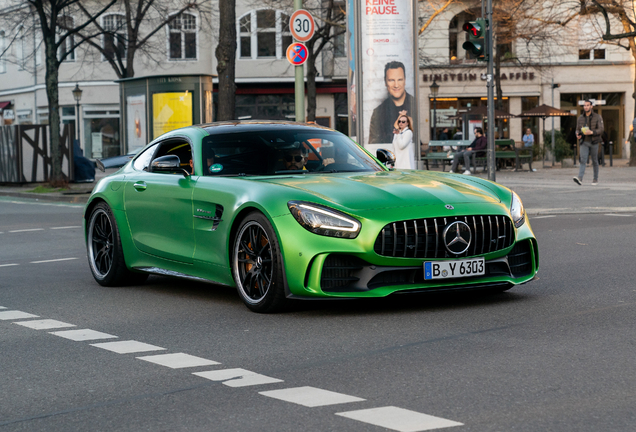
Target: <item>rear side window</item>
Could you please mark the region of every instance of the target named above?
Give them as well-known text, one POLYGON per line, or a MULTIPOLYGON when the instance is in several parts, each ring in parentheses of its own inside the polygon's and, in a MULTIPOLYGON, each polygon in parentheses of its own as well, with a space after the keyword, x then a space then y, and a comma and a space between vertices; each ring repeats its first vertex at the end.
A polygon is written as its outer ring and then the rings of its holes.
POLYGON ((141 170, 148 171, 148 167, 157 147, 157 143, 142 152, 134 161, 133 165, 135 169, 141 171, 141 170))

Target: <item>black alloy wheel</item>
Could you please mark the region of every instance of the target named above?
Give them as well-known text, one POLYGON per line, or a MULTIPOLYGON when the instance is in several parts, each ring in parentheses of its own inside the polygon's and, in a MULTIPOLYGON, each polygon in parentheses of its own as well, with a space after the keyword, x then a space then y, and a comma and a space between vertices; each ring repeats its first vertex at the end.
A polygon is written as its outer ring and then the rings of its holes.
POLYGON ((102 286, 118 286, 126 284, 137 284, 142 283, 148 278, 147 274, 133 272, 127 269, 118 230, 114 216, 110 208, 106 203, 102 202, 95 206, 89 216, 87 236, 87 249, 90 268, 95 280, 102 286))
POLYGON ((285 303, 284 280, 282 266, 282 261, 277 239, 271 225, 265 216, 257 212, 249 214, 241 223, 234 244, 232 257, 233 261, 232 269, 238 292, 247 307, 253 311, 263 313, 279 311, 285 303))

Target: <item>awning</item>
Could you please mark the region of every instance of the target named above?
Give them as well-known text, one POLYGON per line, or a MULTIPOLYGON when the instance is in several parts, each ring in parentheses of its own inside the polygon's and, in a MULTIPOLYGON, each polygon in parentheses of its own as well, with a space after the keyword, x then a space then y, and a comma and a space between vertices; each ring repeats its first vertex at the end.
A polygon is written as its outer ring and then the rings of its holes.
POLYGON ((1 111, 8 107, 11 103, 11 101, 3 101, 5 102, 0 102, 0 111, 1 111))

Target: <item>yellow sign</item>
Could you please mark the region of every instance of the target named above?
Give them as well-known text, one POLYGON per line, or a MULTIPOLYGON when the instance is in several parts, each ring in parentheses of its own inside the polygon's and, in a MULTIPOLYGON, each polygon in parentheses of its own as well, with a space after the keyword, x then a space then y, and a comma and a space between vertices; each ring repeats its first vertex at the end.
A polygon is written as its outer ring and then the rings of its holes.
POLYGON ((187 91, 178 93, 157 93, 153 94, 153 139, 165 133, 183 127, 193 125, 192 98, 192 94, 187 91))

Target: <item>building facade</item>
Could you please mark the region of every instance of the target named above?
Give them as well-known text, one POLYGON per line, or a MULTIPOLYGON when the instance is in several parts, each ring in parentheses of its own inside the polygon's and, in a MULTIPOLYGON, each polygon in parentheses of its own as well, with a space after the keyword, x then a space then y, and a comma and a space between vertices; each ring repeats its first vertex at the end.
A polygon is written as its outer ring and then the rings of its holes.
MULTIPOLYGON (((589 17, 574 20, 553 39, 542 41, 542 48, 529 49, 522 40, 506 43, 506 60, 502 62, 500 73, 504 110, 516 115, 544 103, 579 115, 584 99, 596 99, 596 110, 603 116, 609 139, 622 144, 634 115, 634 62, 629 52, 617 46, 601 43, 596 27, 589 17)), ((294 119, 294 69, 285 58, 286 47, 293 41, 288 26, 292 3, 238 0, 236 7, 237 48, 236 55, 236 115, 238 119, 294 119)), ((419 38, 420 71, 418 80, 420 91, 418 128, 423 144, 433 139, 432 118, 436 116, 437 132, 448 126, 452 131, 463 126, 452 117, 472 107, 486 104, 485 65, 467 57, 462 47, 465 37, 460 26, 478 15, 477 4, 455 1, 435 17, 419 38), (429 87, 433 82, 440 85, 434 112, 429 87)), ((106 157, 124 153, 133 147, 122 124, 126 110, 118 77, 102 54, 87 44, 77 46, 73 40, 68 40, 59 50, 68 54, 59 71, 59 95, 61 122, 79 126, 80 144, 89 158, 106 157), (83 91, 79 104, 74 100, 72 91, 77 84, 83 91)), ((35 21, 25 21, 17 27, 4 20, 0 9, 0 124, 40 124, 48 122, 48 107, 44 82, 43 48, 35 21)), ((135 78, 194 76, 214 76, 216 69, 215 51, 218 34, 218 13, 215 3, 209 12, 190 10, 152 36, 152 49, 138 53, 135 59, 135 78)), ((334 38, 317 58, 317 123, 347 133, 346 53, 344 35, 334 38)), ((126 50, 119 35, 125 28, 124 9, 114 9, 99 18, 101 27, 114 30, 95 42, 110 50, 126 50)), ((538 138, 543 132, 544 124, 541 120, 514 118, 497 125, 497 137, 519 140, 528 126, 538 138)), ((577 117, 554 119, 554 126, 570 138, 577 117)), ((421 3, 420 22, 426 22, 433 12, 421 3)), ((623 145, 615 145, 615 157, 625 157, 623 145)), ((149 93, 144 102, 150 110, 153 96, 149 93)), ((547 119, 544 128, 552 129, 552 119, 547 119)), ((345 0, 336 2, 336 7, 345 8, 345 0)), ((63 19, 80 19, 70 16, 63 19)))

